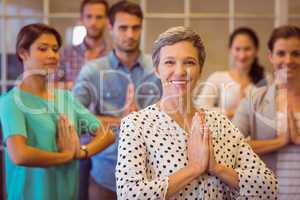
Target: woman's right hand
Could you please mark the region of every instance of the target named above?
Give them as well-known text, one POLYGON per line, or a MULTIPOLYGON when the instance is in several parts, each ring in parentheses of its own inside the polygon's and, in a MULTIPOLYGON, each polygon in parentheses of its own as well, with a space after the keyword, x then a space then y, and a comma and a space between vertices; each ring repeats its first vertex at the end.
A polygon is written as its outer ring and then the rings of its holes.
POLYGON ((74 158, 76 156, 79 146, 79 141, 78 136, 75 129, 74 125, 72 125, 68 119, 63 115, 61 115, 58 120, 58 130, 57 141, 58 151, 61 152, 68 152, 72 154, 74 158))
POLYGON ((195 114, 192 120, 192 126, 190 134, 188 140, 187 145, 188 145, 187 149, 188 153, 188 167, 190 167, 194 172, 195 176, 199 176, 207 170, 209 161, 209 130, 206 124, 205 123, 204 113, 205 112, 201 111, 196 113, 195 114))
POLYGON ((222 112, 230 119, 233 118, 237 107, 234 107, 226 109, 222 112))
POLYGON ((290 143, 291 137, 288 125, 288 113, 286 112, 278 112, 277 115, 277 121, 276 125, 277 125, 276 129, 277 133, 277 138, 282 146, 284 146, 290 143))

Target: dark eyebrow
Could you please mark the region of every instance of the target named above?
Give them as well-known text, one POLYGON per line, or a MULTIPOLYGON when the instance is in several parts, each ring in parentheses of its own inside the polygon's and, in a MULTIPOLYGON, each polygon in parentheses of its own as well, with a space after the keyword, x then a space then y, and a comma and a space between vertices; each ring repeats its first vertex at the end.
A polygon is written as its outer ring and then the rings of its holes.
POLYGON ((49 46, 49 44, 47 43, 38 43, 41 45, 49 46))
POLYGON ((120 24, 119 27, 123 27, 132 28, 139 28, 143 26, 141 25, 130 25, 124 24, 120 24))
POLYGON ((143 26, 140 24, 136 25, 133 25, 132 28, 139 28, 143 26))
POLYGON ((185 58, 187 59, 189 59, 198 60, 194 57, 189 57, 191 56, 187 57, 185 58))
POLYGON ((275 50, 275 52, 286 52, 286 51, 282 49, 279 49, 275 50))
POLYGON ((49 46, 54 47, 58 47, 58 45, 57 44, 51 45, 47 43, 39 43, 39 45, 49 46))

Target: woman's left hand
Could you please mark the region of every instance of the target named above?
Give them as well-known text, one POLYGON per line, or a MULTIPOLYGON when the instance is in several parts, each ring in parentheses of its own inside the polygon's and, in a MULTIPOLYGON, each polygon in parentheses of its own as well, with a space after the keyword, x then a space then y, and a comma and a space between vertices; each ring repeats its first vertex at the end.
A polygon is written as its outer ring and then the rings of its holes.
POLYGON ((79 159, 80 157, 80 142, 79 137, 77 133, 76 129, 74 125, 67 117, 65 117, 66 123, 69 128, 70 133, 72 137, 72 139, 74 142, 75 147, 73 148, 75 148, 75 152, 74 157, 75 159, 79 159))
POLYGON ((66 118, 67 124, 68 124, 70 128, 70 132, 72 135, 73 141, 74 139, 75 149, 75 156, 74 154, 75 159, 80 159, 81 155, 79 154, 81 154, 80 145, 80 140, 75 127, 68 118, 66 118))
POLYGON ((209 157, 208 172, 213 175, 216 175, 219 168, 219 165, 215 159, 213 147, 213 139, 211 133, 209 135, 209 150, 210 154, 209 157))
MULTIPOLYGON (((218 171, 220 167, 220 163, 219 165, 215 159, 213 145, 213 138, 212 134, 207 125, 204 125, 207 127, 209 135, 208 133, 208 137, 209 151, 209 159, 208 163, 207 172, 213 175, 217 175, 218 171)), ((200 116, 203 118, 202 121, 205 122, 205 115, 203 114, 200 116)))
POLYGON ((291 141, 295 144, 300 144, 300 135, 298 131, 298 127, 297 127, 295 119, 292 111, 289 108, 288 113, 288 123, 289 131, 291 139, 291 141))

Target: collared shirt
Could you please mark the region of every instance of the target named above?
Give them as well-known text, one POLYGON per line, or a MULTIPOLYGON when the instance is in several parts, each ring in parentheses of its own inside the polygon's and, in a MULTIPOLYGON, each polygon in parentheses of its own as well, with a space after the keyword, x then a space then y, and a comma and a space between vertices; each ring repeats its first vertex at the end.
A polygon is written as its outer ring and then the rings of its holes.
MULTIPOLYGON (((81 44, 74 46, 69 46, 65 48, 63 48, 60 52, 60 67, 58 73, 57 73, 55 78, 56 80, 65 81, 75 81, 82 67, 85 63, 85 53, 88 49, 88 48, 85 42, 82 42, 81 44)), ((106 55, 110 49, 110 48, 105 41, 102 45, 101 43, 101 48, 99 53, 97 57, 98 58, 102 57, 106 55)))
MULTIPOLYGON (((154 69, 152 64, 151 57, 141 54, 130 71, 129 72, 128 67, 121 63, 113 51, 112 51, 106 56, 87 63, 82 69, 76 82, 76 84, 73 90, 75 95, 81 103, 88 107, 97 115, 103 115, 115 117, 121 117, 123 112, 127 91, 127 87, 129 83, 133 83, 135 87, 135 95, 138 109, 144 108, 156 102, 161 97, 161 82, 153 73, 154 69)), ((115 144, 106 149, 92 158, 93 167, 91 173, 95 180, 100 184, 114 191, 115 191, 115 169, 117 157, 117 147, 118 141, 116 140, 115 144)), ((115 132, 118 136, 119 129, 118 127, 115 132)))
MULTIPOLYGON (((265 140, 277 138, 278 114, 276 108, 276 86, 274 84, 269 87, 261 88, 253 91, 249 98, 242 101, 233 119, 233 122, 245 136, 249 136, 251 139, 258 140, 265 140)), ((298 167, 300 164, 300 146, 296 145, 290 144, 274 152, 261 156, 262 160, 275 172, 278 178, 279 188, 279 199, 293 199, 293 197, 299 197, 300 193, 300 177, 295 175, 300 173, 300 168, 298 167)))

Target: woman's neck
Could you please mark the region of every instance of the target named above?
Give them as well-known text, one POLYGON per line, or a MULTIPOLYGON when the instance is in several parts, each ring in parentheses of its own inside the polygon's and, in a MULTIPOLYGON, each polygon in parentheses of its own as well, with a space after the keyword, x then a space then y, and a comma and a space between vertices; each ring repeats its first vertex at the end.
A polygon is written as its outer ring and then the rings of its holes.
POLYGON ((242 78, 249 77, 249 70, 243 69, 236 67, 234 67, 230 69, 231 76, 232 75, 235 77, 240 77, 242 78))
POLYGON ((236 68, 231 68, 233 69, 230 69, 229 73, 232 79, 237 82, 240 83, 246 84, 250 82, 249 72, 246 70, 244 70, 236 68))
POLYGON ((292 82, 291 80, 287 85, 288 93, 293 95, 298 96, 300 97, 300 85, 298 81, 299 80, 296 80, 292 82))
POLYGON ((178 114, 181 116, 187 116, 192 115, 194 114, 196 109, 194 108, 191 95, 176 96, 168 95, 163 95, 159 104, 160 108, 165 112, 169 114, 178 114))
POLYGON ((21 82, 19 86, 21 89, 32 94, 36 96, 39 96, 43 98, 50 99, 52 98, 52 95, 50 95, 48 87, 48 83, 47 76, 39 75, 28 75, 30 76, 26 76, 21 82))
POLYGON ((300 97, 300 86, 297 85, 299 84, 292 84, 290 81, 290 83, 285 85, 277 86, 277 94, 276 98, 278 107, 278 110, 282 112, 300 112, 300 103, 299 105, 300 97))
POLYGON ((182 97, 183 98, 177 97, 172 97, 172 95, 167 96, 167 95, 163 96, 158 105, 160 109, 169 115, 187 134, 191 132, 190 131, 192 126, 192 120, 194 115, 197 111, 197 109, 193 106, 192 99, 187 97, 186 98, 182 97))

